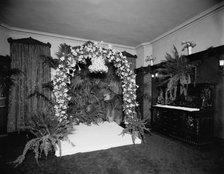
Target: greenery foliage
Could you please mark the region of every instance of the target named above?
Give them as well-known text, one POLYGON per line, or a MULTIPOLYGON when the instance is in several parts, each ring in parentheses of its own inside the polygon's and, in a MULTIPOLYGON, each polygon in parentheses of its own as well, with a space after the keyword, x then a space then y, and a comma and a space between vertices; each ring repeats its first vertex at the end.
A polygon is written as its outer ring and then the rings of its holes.
POLYGON ((41 57, 43 60, 43 64, 48 64, 46 65, 52 68, 55 69, 58 67, 59 63, 58 59, 53 59, 51 56, 41 55, 41 57))
POLYGON ((58 147, 60 151, 60 140, 65 139, 66 139, 67 135, 73 130, 71 122, 67 120, 59 120, 55 117, 54 113, 53 108, 46 108, 42 111, 36 113, 32 115, 30 120, 24 128, 25 131, 31 132, 34 136, 34 138, 33 138, 27 142, 24 148, 23 152, 13 163, 17 166, 23 162, 27 153, 29 152, 29 150, 33 151, 35 158, 35 159, 38 164, 38 160, 43 154, 47 157, 49 153, 50 152, 54 152, 58 147))
POLYGON ((146 119, 140 119, 138 118, 131 121, 131 122, 127 124, 122 133, 123 134, 127 133, 131 133, 132 137, 133 144, 134 142, 135 144, 135 139, 137 138, 141 138, 139 139, 144 140, 145 136, 144 138, 145 132, 150 132, 150 129, 145 126, 148 122, 150 120, 146 119))
POLYGON ((69 92, 71 98, 68 110, 71 119, 71 117, 78 123, 84 123, 91 124, 92 122, 97 123, 98 120, 102 120, 104 116, 102 103, 101 100, 94 91, 93 87, 97 85, 97 84, 96 80, 88 78, 81 79, 80 76, 74 76, 73 80, 72 78, 71 88, 69 92))
POLYGON ((168 96, 169 93, 168 100, 170 99, 171 101, 169 102, 171 102, 176 99, 177 86, 180 85, 180 88, 181 94, 183 93, 185 97, 187 94, 188 84, 192 83, 192 78, 191 78, 194 72, 194 66, 189 64, 188 60, 187 60, 186 56, 182 55, 179 55, 177 50, 175 46, 173 46, 173 49, 172 54, 166 53, 166 61, 163 62, 162 66, 163 67, 158 69, 159 74, 162 74, 161 79, 162 77, 162 81, 161 85, 167 84, 166 92, 168 96))
MULTIPOLYGON (((96 122, 108 120, 106 112, 109 112, 117 107, 117 105, 121 106, 122 99, 121 94, 122 92, 119 86, 120 82, 114 77, 114 73, 110 72, 111 68, 109 68, 109 72, 106 74, 98 74, 90 73, 87 68, 82 67, 82 70, 74 72, 75 75, 71 78, 71 83, 69 87, 69 94, 71 98, 69 105, 68 111, 67 111, 71 118, 78 123, 85 123, 89 124, 93 122, 94 123, 98 123, 96 122), (107 100, 105 100, 105 95, 109 95, 111 97, 107 100)), ((122 110, 122 108, 119 109, 122 110)))
POLYGON ((7 89, 11 87, 9 86, 15 85, 15 79, 12 77, 15 76, 19 75, 23 72, 17 68, 13 68, 9 69, 7 68, 3 68, 1 69, 0 70, 0 96, 4 94, 4 89, 7 89))
MULTIPOLYGON (((38 159, 42 157, 43 155, 47 157, 50 152, 54 152, 58 147, 61 154, 61 151, 60 140, 65 140, 70 141, 67 139, 67 135, 70 134, 73 129, 72 122, 66 119, 60 119, 55 116, 54 103, 54 99, 48 98, 37 89, 34 92, 28 96, 28 98, 32 98, 34 96, 40 97, 47 101, 47 105, 40 111, 36 111, 36 113, 33 113, 29 120, 24 128, 24 131, 31 133, 34 137, 28 141, 25 146, 21 155, 17 157, 17 159, 12 163, 16 166, 15 167, 21 164, 24 160, 28 152, 31 151, 34 153, 34 157, 38 165, 38 159)), ((49 64, 49 66, 56 68, 57 66, 57 61, 54 59, 50 57, 45 58, 45 63, 49 64)), ((47 88, 51 91, 53 89, 52 84, 53 86, 53 82, 50 82, 42 85, 43 88, 47 88)))

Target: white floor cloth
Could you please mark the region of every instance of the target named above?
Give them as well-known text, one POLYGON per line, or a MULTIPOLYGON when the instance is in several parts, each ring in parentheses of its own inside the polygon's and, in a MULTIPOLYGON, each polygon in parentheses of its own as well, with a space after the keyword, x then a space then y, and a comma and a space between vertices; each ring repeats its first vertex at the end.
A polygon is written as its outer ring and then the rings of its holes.
MULTIPOLYGON (((109 148, 127 145, 131 145, 133 144, 131 134, 127 134, 123 135, 121 133, 123 129, 123 128, 116 123, 114 122, 102 122, 97 125, 93 124, 89 126, 84 124, 76 125, 74 127, 74 131, 68 136, 69 140, 76 146, 72 146, 68 141, 61 141, 61 144, 62 156, 76 154, 74 153, 84 152, 88 152, 92 151, 108 149, 109 148)), ((135 141, 135 144, 140 144, 141 140, 137 138, 135 141)), ((55 153, 56 157, 60 156, 59 152, 59 148, 55 153)))

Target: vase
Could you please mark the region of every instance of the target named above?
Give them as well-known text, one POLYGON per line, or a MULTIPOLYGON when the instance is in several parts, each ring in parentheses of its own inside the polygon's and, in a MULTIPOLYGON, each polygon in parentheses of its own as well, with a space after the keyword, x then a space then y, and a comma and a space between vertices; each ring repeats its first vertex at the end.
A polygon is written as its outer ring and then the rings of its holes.
POLYGON ((189 46, 188 49, 188 55, 191 55, 192 53, 192 46, 189 46))

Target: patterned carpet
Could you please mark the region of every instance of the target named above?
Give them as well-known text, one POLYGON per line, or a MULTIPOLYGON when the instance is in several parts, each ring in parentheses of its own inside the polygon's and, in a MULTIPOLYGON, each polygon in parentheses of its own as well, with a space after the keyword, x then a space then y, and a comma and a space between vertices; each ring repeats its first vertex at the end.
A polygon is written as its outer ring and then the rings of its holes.
POLYGON ((25 135, 11 135, 4 138, 0 138, 0 174, 12 174, 16 173, 27 174, 84 174, 224 174, 224 147, 220 145, 214 144, 202 149, 199 149, 156 134, 150 135, 146 135, 146 143, 138 145, 123 146, 106 150, 84 153, 78 153, 74 155, 71 155, 58 158, 52 154, 46 159, 40 159, 40 166, 37 165, 34 159, 33 154, 29 153, 24 163, 14 169, 8 162, 14 160, 21 152, 26 139, 25 135))

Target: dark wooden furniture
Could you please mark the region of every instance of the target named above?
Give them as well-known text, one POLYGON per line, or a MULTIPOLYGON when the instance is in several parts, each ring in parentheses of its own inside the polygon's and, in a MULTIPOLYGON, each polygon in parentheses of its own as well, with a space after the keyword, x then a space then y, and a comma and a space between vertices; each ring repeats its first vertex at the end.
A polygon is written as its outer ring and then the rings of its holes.
POLYGON ((153 131, 155 131, 183 141, 191 144, 198 145, 203 145, 207 144, 211 142, 213 137, 213 111, 212 109, 208 109, 202 110, 198 108, 181 107, 175 106, 159 105, 155 105, 152 107, 153 113, 152 119, 153 131))
POLYGON ((153 131, 159 132, 164 134, 195 145, 204 145, 212 142, 213 134, 213 130, 214 110, 215 84, 211 83, 201 83, 203 84, 190 85, 188 91, 188 100, 181 100, 183 101, 178 103, 183 106, 174 106, 158 104, 153 105, 152 110, 152 127, 153 131))
POLYGON ((136 77, 136 84, 139 86, 137 90, 137 101, 139 104, 139 110, 141 114, 141 118, 143 119, 148 118, 146 119, 151 119, 151 111, 150 113, 151 107, 151 101, 149 96, 151 96, 151 87, 150 68, 149 66, 147 67, 142 67, 135 69, 136 77))
MULTIPOLYGON (((8 106, 8 101, 9 89, 7 87, 3 86, 0 90, 0 136, 1 136, 7 133, 7 124, 8 106)), ((1 81, 3 74, 5 74, 4 72, 8 71, 10 68, 11 60, 9 56, 0 56, 0 86, 2 86, 3 82, 1 81)))

